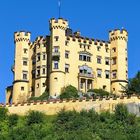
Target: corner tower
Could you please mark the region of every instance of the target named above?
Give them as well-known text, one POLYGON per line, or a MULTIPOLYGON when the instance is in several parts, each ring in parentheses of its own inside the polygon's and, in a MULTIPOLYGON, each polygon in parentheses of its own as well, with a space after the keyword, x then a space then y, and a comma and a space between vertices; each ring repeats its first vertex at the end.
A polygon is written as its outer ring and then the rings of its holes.
POLYGON ((13 103, 16 103, 26 101, 28 96, 29 90, 28 83, 29 85, 29 46, 30 38, 30 34, 31 33, 22 31, 20 32, 15 32, 14 36, 15 50, 15 57, 13 70, 14 74, 13 91, 13 103))
POLYGON ((123 86, 127 86, 126 85, 128 81, 128 71, 127 54, 127 48, 128 36, 128 32, 124 29, 121 30, 117 29, 109 32, 109 38, 111 45, 110 44, 111 54, 111 62, 112 60, 111 67, 111 89, 114 94, 122 94, 123 90, 123 86))
POLYGON ((65 35, 67 27, 68 29, 68 24, 67 20, 60 18, 58 19, 51 19, 50 22, 50 82, 51 84, 49 86, 50 95, 53 96, 58 96, 61 92, 62 87, 66 86, 65 85, 65 43, 66 37, 65 35))

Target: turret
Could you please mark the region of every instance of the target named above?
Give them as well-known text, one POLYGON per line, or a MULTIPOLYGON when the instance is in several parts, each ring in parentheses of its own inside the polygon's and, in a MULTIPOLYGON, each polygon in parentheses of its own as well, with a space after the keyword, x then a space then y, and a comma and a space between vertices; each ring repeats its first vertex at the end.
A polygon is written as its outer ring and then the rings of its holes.
POLYGON ((14 37, 15 48, 15 52, 14 69, 14 74, 13 91, 13 102, 16 103, 26 101, 28 96, 29 90, 29 85, 28 87, 29 79, 29 49, 30 35, 32 35, 28 32, 20 31, 22 32, 15 32, 14 37))
POLYGON ((50 35, 51 33, 50 40, 50 73, 50 82, 51 84, 49 86, 50 95, 54 96, 58 96, 61 92, 61 88, 64 87, 65 83, 65 43, 66 29, 68 29, 68 24, 67 20, 60 18, 58 19, 51 19, 50 22, 50 35))
POLYGON ((124 29, 121 30, 117 29, 109 32, 109 38, 111 45, 110 44, 111 52, 111 62, 112 60, 111 67, 111 89, 114 94, 122 94, 124 89, 123 87, 126 86, 126 85, 128 81, 128 73, 127 56, 127 48, 128 36, 128 32, 124 29))

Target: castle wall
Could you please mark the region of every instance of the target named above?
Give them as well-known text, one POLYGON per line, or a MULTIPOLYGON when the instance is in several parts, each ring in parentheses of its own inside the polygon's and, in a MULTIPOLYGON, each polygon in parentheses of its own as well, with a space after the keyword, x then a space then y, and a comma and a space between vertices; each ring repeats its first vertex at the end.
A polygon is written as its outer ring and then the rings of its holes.
POLYGON ((79 100, 72 100, 66 101, 68 100, 60 101, 62 100, 52 101, 48 102, 48 101, 41 102, 27 103, 20 104, 4 105, 0 105, 8 108, 10 114, 13 114, 24 115, 30 110, 34 110, 38 111, 43 112, 48 115, 54 115, 56 114, 64 108, 65 108, 66 111, 71 110, 73 110, 80 111, 84 109, 85 110, 89 110, 93 108, 95 111, 99 112, 103 111, 107 111, 107 110, 111 112, 115 109, 115 106, 119 103, 127 104, 134 103, 140 103, 140 98, 136 96, 128 97, 124 96, 126 97, 113 98, 109 97, 109 98, 98 99, 94 99, 86 100, 87 99, 79 100))

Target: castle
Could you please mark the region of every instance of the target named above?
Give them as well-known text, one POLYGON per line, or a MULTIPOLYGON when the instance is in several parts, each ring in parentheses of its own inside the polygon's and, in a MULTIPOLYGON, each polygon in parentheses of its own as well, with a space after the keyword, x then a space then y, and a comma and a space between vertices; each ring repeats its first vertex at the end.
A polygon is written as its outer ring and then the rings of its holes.
POLYGON ((86 37, 82 37, 80 32, 74 32, 69 27, 68 21, 62 18, 56 19, 52 18, 49 22, 50 30, 50 35, 45 37, 41 36, 37 37, 35 41, 31 43, 31 33, 22 31, 18 32, 15 32, 14 37, 15 49, 15 53, 14 66, 13 64, 12 69, 14 77, 13 85, 6 88, 6 104, 11 102, 16 103, 27 101, 27 99, 33 96, 37 97, 47 90, 52 97, 60 96, 62 88, 68 86, 66 85, 71 85, 75 87, 80 91, 86 93, 90 89, 95 89, 101 88, 109 92, 120 95, 122 92, 122 86, 126 85, 128 81, 127 46, 128 36, 128 32, 124 29, 120 30, 116 29, 109 32, 109 41, 105 41, 86 37))

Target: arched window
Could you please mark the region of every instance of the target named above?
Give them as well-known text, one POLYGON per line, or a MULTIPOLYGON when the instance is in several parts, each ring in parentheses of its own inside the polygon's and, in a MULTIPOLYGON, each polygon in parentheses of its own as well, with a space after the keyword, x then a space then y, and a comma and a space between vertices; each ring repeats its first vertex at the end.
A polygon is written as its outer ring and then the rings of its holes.
POLYGON ((84 66, 80 66, 79 69, 79 73, 88 74, 92 74, 92 68, 89 67, 85 65, 84 66))

